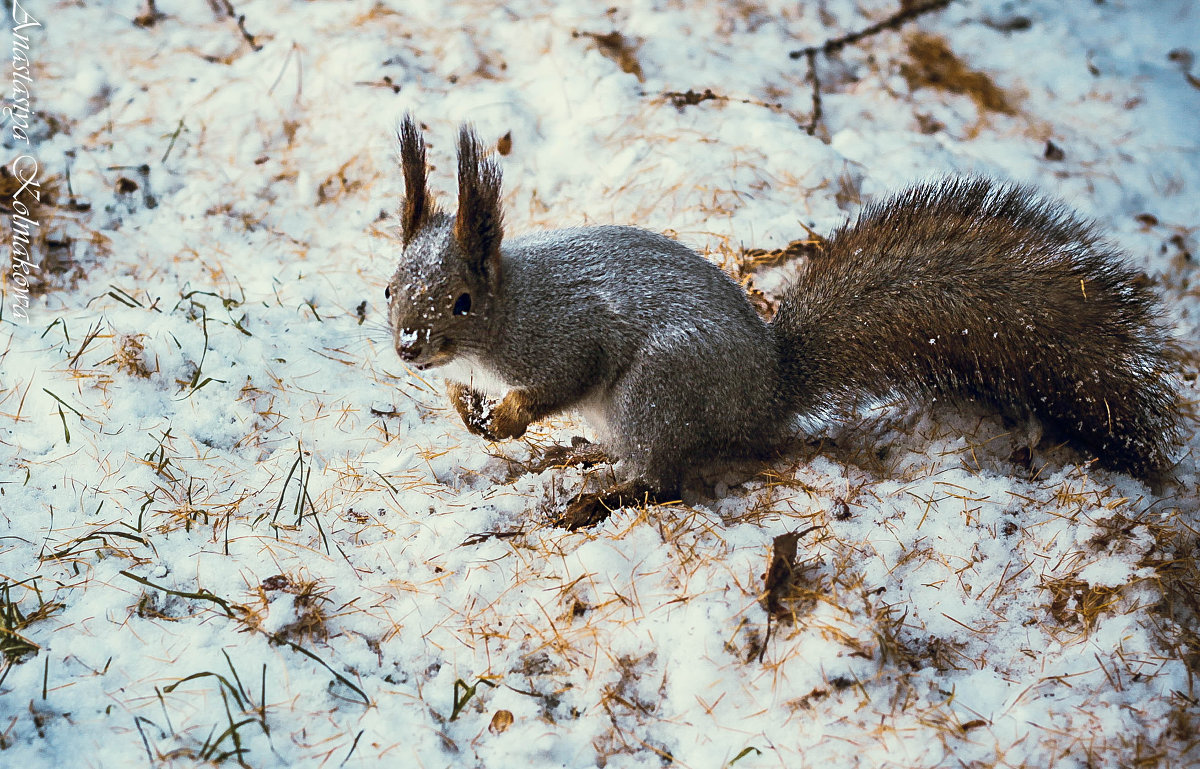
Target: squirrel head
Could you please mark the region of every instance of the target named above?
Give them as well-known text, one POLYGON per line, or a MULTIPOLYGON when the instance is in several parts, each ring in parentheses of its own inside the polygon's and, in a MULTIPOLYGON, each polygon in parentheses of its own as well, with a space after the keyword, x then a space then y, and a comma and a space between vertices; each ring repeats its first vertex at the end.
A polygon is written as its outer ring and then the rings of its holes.
POLYGON ((388 316, 395 349, 400 358, 419 370, 446 364, 461 354, 483 350, 490 335, 488 323, 500 283, 500 249, 503 232, 500 203, 501 175, 498 165, 484 155, 483 145, 468 126, 461 127, 458 143, 458 211, 452 216, 439 211, 433 203, 427 185, 424 143, 413 117, 407 114, 400 127, 399 138, 406 197, 401 214, 401 257, 385 293, 389 302, 388 316))

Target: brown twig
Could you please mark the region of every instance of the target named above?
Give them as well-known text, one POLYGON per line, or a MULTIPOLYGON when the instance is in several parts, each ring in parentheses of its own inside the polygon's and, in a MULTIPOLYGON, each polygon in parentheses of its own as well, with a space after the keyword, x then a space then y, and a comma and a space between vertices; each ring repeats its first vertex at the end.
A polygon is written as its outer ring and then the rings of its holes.
POLYGON ((789 53, 789 57, 795 60, 804 57, 808 57, 820 53, 828 55, 842 48, 883 31, 896 28, 925 14, 948 6, 954 0, 928 0, 902 9, 883 21, 840 37, 827 40, 820 45, 807 47, 789 53))
POLYGON ((238 14, 231 1, 232 0, 222 0, 222 4, 229 17, 236 19, 238 27, 242 35, 254 51, 258 51, 262 50, 262 46, 256 42, 255 36, 245 28, 245 14, 238 14))
POLYGON ((813 111, 812 116, 805 130, 810 135, 814 135, 822 115, 820 83, 816 67, 816 54, 827 55, 885 30, 894 29, 925 14, 948 6, 954 0, 927 0, 901 9, 887 19, 858 31, 828 40, 818 46, 811 46, 790 52, 789 57, 794 60, 804 57, 808 64, 808 75, 813 87, 812 95, 813 111))
POLYGON ((760 106, 776 111, 782 110, 782 104, 766 102, 745 98, 741 99, 714 93, 711 89, 707 88, 700 92, 690 89, 685 92, 669 91, 663 93, 662 97, 670 101, 673 106, 680 110, 688 106, 693 106, 711 100, 760 106))
POLYGON ((166 15, 158 11, 155 0, 146 0, 146 10, 134 19, 134 25, 144 28, 152 27, 159 21, 166 18, 166 15))
POLYGON ((806 55, 808 66, 808 75, 812 85, 812 115, 809 123, 806 129, 807 133, 811 136, 815 134, 816 128, 822 116, 822 107, 820 91, 820 82, 816 67, 816 51, 809 51, 806 55))

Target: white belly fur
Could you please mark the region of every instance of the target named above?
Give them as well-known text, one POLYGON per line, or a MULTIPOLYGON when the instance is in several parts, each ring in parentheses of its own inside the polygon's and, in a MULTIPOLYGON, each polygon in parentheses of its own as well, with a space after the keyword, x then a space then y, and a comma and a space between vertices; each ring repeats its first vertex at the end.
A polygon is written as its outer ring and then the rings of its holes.
POLYGON ((489 397, 499 399, 512 389, 511 385, 504 381, 500 374, 471 355, 460 355, 446 365, 436 369, 437 373, 447 380, 464 384, 489 397))
POLYGON ((589 428, 593 431, 595 440, 601 443, 607 442, 609 438, 609 424, 607 406, 609 401, 599 393, 594 393, 584 399, 576 405, 575 410, 589 428))

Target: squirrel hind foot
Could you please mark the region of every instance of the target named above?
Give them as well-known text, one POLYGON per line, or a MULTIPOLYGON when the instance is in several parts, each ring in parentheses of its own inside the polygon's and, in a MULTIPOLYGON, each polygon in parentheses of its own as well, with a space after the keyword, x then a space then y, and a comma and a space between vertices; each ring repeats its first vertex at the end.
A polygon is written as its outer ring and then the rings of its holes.
POLYGON ((645 480, 636 479, 620 483, 599 492, 582 494, 566 506, 564 512, 552 521, 553 525, 573 531, 585 528, 590 528, 606 520, 612 513, 620 508, 652 504, 656 504, 659 500, 670 498, 670 495, 664 496, 645 480))

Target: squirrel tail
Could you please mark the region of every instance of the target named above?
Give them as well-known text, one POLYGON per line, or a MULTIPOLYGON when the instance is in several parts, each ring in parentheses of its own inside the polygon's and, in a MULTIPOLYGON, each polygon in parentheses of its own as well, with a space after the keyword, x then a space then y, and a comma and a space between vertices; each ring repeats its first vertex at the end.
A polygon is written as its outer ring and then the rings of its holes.
POLYGON ((932 397, 980 401, 1009 415, 1035 414, 1044 426, 1110 468, 1153 481, 1168 469, 1170 449, 1178 439, 1176 392, 1169 376, 1173 346, 1159 320, 1157 299, 1114 250, 1097 237, 1092 226, 1059 204, 1042 199, 1029 189, 975 178, 922 184, 866 207, 855 222, 836 231, 783 298, 772 326, 780 347, 785 400, 795 413, 808 414, 849 407, 865 399, 932 397))

